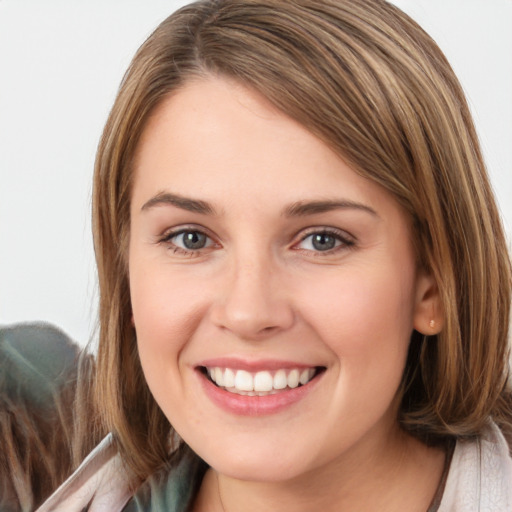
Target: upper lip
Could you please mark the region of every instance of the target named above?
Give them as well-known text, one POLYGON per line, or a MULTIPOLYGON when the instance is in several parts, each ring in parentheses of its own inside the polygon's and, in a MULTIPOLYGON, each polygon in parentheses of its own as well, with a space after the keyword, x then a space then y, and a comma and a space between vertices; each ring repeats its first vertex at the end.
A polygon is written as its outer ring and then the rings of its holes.
POLYGON ((198 367, 213 368, 217 367, 234 369, 239 370, 244 370, 249 372, 268 371, 283 369, 301 369, 314 368, 322 365, 320 365, 313 363, 307 363, 287 360, 267 359, 252 360, 229 357, 219 357, 201 361, 196 366, 198 367))

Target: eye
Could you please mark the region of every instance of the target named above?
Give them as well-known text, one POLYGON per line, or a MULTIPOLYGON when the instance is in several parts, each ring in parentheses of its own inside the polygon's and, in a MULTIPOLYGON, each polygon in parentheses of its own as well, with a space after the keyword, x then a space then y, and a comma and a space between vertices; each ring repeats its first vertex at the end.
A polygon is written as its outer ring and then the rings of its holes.
POLYGON ((335 251, 339 248, 346 248, 354 245, 354 240, 352 239, 346 234, 337 230, 320 230, 308 233, 296 246, 298 249, 315 252, 326 252, 335 251))
POLYGON ((202 231, 195 229, 180 229, 179 231, 175 231, 168 233, 162 238, 161 242, 168 244, 175 252, 187 253, 187 254, 195 252, 208 248, 214 244, 212 239, 202 231))
POLYGON ((174 236, 172 241, 175 245, 180 246, 186 249, 193 250, 197 250, 206 247, 209 241, 208 237, 205 234, 198 231, 185 231, 174 236))

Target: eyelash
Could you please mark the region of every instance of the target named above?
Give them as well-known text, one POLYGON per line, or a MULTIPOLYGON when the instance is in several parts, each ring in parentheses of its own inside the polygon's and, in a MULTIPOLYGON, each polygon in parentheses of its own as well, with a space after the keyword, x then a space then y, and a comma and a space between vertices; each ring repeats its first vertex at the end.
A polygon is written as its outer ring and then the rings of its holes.
POLYGON ((201 254, 204 249, 208 249, 209 247, 217 245, 209 235, 202 229, 192 226, 184 227, 164 233, 162 237, 158 239, 157 243, 166 245, 173 253, 191 257, 201 254), (212 242, 209 246, 197 249, 187 249, 176 245, 172 240, 181 235, 186 233, 196 233, 204 236, 212 242))
POLYGON ((339 244, 332 248, 324 251, 295 248, 298 251, 304 251, 316 257, 328 256, 336 253, 339 251, 349 249, 355 246, 356 240, 350 235, 347 232, 333 228, 310 228, 301 238, 299 242, 293 245, 296 246, 311 237, 317 235, 333 237, 339 244))
MULTIPOLYGON (((354 238, 344 231, 332 228, 311 228, 300 238, 299 242, 294 243, 292 247, 294 250, 314 255, 314 257, 318 257, 330 255, 337 253, 338 251, 352 248, 356 242, 354 238), (339 244, 331 248, 324 251, 318 250, 304 249, 296 246, 315 235, 333 237, 339 244)), ((157 243, 166 245, 175 254, 192 257, 202 254, 204 250, 216 245, 219 246, 205 230, 191 226, 189 227, 182 227, 178 229, 167 232, 158 239, 157 243), (187 249, 178 246, 171 240, 186 233, 196 233, 204 236, 211 242, 208 246, 196 249, 187 249)))

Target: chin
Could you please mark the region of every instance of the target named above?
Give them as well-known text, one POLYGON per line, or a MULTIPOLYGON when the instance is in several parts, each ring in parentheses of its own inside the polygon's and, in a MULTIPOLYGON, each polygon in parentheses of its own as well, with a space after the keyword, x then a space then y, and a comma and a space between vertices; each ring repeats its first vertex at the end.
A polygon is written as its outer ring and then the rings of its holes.
POLYGON ((279 450, 267 447, 261 448, 257 445, 249 443, 244 450, 234 447, 230 449, 221 449, 213 453, 209 453, 202 457, 211 467, 221 474, 239 480, 259 482, 281 482, 293 479, 311 469, 305 462, 305 457, 298 448, 285 450, 279 450), (290 456, 286 457, 287 452, 290 456))

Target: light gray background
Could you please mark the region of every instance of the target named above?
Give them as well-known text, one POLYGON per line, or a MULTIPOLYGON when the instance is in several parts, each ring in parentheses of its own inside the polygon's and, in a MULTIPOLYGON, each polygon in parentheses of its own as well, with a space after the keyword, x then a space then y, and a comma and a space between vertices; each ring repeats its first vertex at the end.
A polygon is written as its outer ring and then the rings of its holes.
MULTIPOLYGON (((134 52, 156 25, 175 9, 186 2, 174 0, 0 0, 0 324, 21 321, 43 320, 57 324, 81 344, 93 336, 96 319, 96 282, 89 218, 92 170, 96 145, 121 78, 134 52)), ((510 238, 512 224, 512 0, 395 0, 396 4, 410 14, 431 34, 448 56, 467 93, 510 238)))

